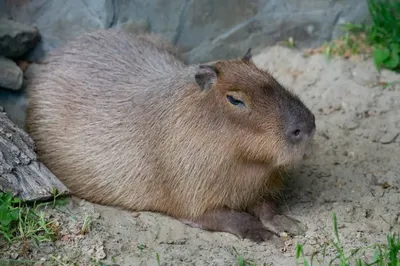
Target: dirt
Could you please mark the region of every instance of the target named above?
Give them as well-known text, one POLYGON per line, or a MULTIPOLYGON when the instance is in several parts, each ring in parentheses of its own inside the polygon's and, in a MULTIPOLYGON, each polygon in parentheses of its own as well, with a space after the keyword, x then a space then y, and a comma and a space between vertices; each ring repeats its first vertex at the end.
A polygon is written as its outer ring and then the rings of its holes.
MULTIPOLYGON (((324 244, 334 237, 332 214, 336 212, 341 242, 348 249, 386 241, 386 233, 400 229, 400 135, 400 85, 384 86, 391 82, 400 80, 400 76, 388 71, 378 73, 371 59, 356 58, 327 60, 321 53, 305 57, 301 51, 275 46, 254 57, 255 62, 260 66, 269 70, 285 85, 295 91, 316 114, 317 132, 314 145, 302 165, 292 172, 281 200, 281 206, 285 213, 301 221, 308 229, 304 235, 286 238, 280 247, 271 242, 257 244, 226 233, 212 233, 189 227, 171 218, 155 213, 133 213, 115 208, 96 205, 73 198, 69 204, 60 210, 50 210, 46 212, 59 222, 60 239, 53 243, 45 243, 29 251, 27 256, 18 255, 18 246, 4 250, 2 257, 41 260, 37 265, 86 265, 94 265, 94 258, 110 265, 157 265, 157 253, 162 265, 238 265, 234 247, 243 257, 261 265, 296 265, 296 242, 302 243, 308 257, 317 251, 322 252, 324 244), (93 222, 87 235, 79 232, 85 215, 91 215, 93 222)), ((331 258, 335 254, 331 246, 326 251, 331 258)), ((324 261, 319 265, 328 265, 324 261)))

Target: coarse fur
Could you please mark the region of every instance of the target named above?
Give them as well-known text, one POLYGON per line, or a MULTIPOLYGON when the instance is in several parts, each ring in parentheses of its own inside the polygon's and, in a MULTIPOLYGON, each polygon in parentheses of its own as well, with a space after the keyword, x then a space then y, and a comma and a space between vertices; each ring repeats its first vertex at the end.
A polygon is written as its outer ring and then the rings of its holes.
POLYGON ((50 54, 46 64, 28 86, 29 103, 27 117, 27 129, 35 142, 40 160, 77 196, 96 203, 118 206, 131 210, 160 212, 181 219, 189 219, 200 216, 208 210, 226 208, 242 211, 281 187, 281 170, 301 160, 308 142, 293 145, 286 141, 283 132, 287 111, 311 114, 295 95, 286 90, 267 72, 257 68, 248 55, 240 59, 216 62, 211 66, 185 65, 179 58, 175 48, 153 35, 133 36, 119 30, 102 30, 82 35, 50 54), (227 102, 227 95, 231 95, 247 104, 243 109, 227 102))

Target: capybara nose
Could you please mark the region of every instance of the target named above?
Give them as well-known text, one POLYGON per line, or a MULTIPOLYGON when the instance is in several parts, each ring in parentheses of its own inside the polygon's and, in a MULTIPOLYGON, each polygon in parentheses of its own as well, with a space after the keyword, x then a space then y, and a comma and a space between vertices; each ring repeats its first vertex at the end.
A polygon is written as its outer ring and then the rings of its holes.
POLYGON ((315 117, 313 114, 309 114, 306 120, 304 117, 297 117, 288 123, 285 130, 285 134, 287 138, 291 143, 296 144, 309 139, 313 136, 314 133, 316 128, 315 121, 315 117))

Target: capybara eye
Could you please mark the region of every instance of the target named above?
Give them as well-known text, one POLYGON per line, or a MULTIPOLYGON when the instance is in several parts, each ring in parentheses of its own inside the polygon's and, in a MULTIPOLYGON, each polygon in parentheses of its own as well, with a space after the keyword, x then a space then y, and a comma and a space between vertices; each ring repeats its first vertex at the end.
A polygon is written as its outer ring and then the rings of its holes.
POLYGON ((243 107, 245 107, 245 105, 243 101, 237 99, 230 95, 228 95, 226 96, 228 101, 232 104, 236 106, 243 107))

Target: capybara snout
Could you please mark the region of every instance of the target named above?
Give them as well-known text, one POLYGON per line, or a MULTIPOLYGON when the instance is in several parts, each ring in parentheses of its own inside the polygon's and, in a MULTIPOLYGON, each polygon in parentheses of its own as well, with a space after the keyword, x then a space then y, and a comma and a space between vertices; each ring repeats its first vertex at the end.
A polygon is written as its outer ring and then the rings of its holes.
POLYGON ((289 111, 285 120, 285 130, 284 128, 285 135, 288 141, 294 145, 296 145, 305 141, 309 141, 312 137, 316 129, 315 120, 315 116, 309 111, 303 107, 299 107, 305 110, 297 110, 289 111))

